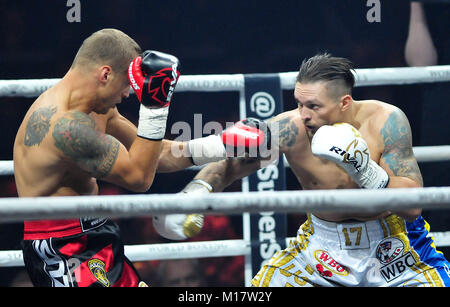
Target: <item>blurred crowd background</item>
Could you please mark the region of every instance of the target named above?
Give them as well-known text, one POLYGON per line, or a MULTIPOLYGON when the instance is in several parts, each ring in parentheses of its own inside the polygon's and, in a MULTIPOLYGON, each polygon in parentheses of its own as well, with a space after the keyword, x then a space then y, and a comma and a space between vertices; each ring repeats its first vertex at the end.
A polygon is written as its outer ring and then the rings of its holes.
MULTIPOLYGON (((87 36, 101 28, 117 28, 132 36, 144 49, 153 49, 175 54, 181 61, 183 75, 206 74, 264 73, 297 71, 303 59, 324 51, 351 59, 357 68, 396 67, 450 64, 450 2, 445 0, 414 3, 407 1, 326 0, 316 1, 297 0, 269 1, 265 0, 225 1, 197 0, 185 1, 127 0, 81 0, 80 22, 68 22, 67 13, 76 1, 57 0, 25 1, 12 1, 0 0, 0 79, 61 78, 69 68, 77 50, 87 36), (368 11, 379 3, 379 20, 369 22, 368 11)), ((409 118, 413 133, 413 146, 449 145, 450 85, 442 83, 395 86, 357 87, 353 94, 355 99, 378 99, 400 107, 409 118)), ((143 278, 155 286, 244 286, 244 260, 242 256, 191 260, 139 262, 136 266, 143 278)), ((166 138, 173 139, 177 137, 169 129, 174 122, 183 121, 193 124, 194 114, 202 114, 203 123, 218 120, 225 128, 225 123, 239 120, 238 93, 184 93, 175 93, 171 109, 166 138)), ((0 102, 1 130, 0 160, 12 160, 13 143, 17 129, 33 99, 2 97, 0 102)), ((242 216, 207 216, 203 232, 193 240, 218 240, 242 238, 242 216)), ((125 244, 165 243, 169 242, 156 234, 149 218, 118 219, 125 244)), ((190 170, 171 174, 158 174, 149 193, 178 193, 196 174, 190 170)), ((425 186, 450 186, 450 162, 420 163, 425 186)), ((23 223, 0 224, 0 250, 20 249, 23 223)), ((23 286, 30 285, 23 268, 0 268, 0 286, 23 286)), ((431 231, 450 231, 450 211, 424 211, 424 216, 431 225, 431 231)), ((135 123, 139 104, 133 95, 118 106, 120 112, 135 123)), ((17 197, 13 176, 0 176, 0 197, 17 197)), ((294 236, 298 227, 304 220, 304 215, 288 214, 288 236, 294 236)), ((126 194, 131 192, 100 182, 100 194, 126 194)), ((287 111, 296 107, 292 91, 283 91, 284 107, 287 111)), ((301 188, 291 171, 287 169, 287 189, 294 190, 301 188)), ((240 182, 235 182, 225 191, 240 191, 240 182)), ((450 249, 440 248, 449 258, 450 249)))

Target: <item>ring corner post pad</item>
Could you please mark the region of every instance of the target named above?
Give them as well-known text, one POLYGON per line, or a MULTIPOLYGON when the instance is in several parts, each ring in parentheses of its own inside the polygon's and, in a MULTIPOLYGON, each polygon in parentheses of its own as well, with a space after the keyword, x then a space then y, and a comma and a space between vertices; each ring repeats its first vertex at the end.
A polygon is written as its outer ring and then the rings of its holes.
MULTIPOLYGON (((250 281, 258 272, 262 265, 270 259, 274 253, 286 247, 287 223, 286 213, 262 212, 252 214, 246 213, 243 217, 243 224, 244 240, 250 240, 251 248, 251 254, 245 256, 245 287, 251 286, 250 281)), ((279 74, 246 74, 244 77, 245 87, 244 91, 245 95, 245 114, 242 114, 244 108, 241 108, 241 115, 240 119, 252 117, 264 121, 269 119, 283 111, 283 105, 281 83, 279 74)), ((283 155, 278 158, 278 163, 273 163, 251 175, 245 178, 242 182, 244 192, 249 191, 262 191, 285 190, 286 186, 285 171, 283 155)))

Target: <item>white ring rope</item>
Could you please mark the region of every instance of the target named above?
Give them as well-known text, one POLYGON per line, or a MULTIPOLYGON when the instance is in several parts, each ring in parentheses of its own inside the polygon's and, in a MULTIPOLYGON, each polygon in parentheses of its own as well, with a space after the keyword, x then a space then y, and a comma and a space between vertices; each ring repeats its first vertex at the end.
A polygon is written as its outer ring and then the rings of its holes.
MULTIPOLYGON (((450 81, 450 65, 440 65, 436 66, 414 67, 377 68, 355 69, 355 87, 364 86, 397 85, 407 84, 422 83, 447 82, 450 81)), ((239 91, 243 90, 245 85, 244 74, 212 74, 208 75, 181 75, 175 91, 184 92, 188 91, 193 92, 239 91)), ((51 79, 30 79, 0 80, 0 97, 36 97, 55 84, 61 79, 53 78, 51 79)), ((279 73, 281 88, 284 90, 294 89, 297 72, 285 72, 279 73)))
POLYGON ((392 209, 400 210, 408 208, 439 209, 450 209, 450 187, 428 187, 426 188, 408 188, 373 190, 350 189, 336 190, 271 191, 215 193, 204 195, 192 195, 188 198, 179 194, 98 195, 92 196, 29 197, 15 198, 0 198, 0 222, 15 222, 27 220, 58 219, 92 216, 110 218, 119 218, 141 216, 149 216, 157 214, 189 213, 193 212, 207 214, 234 214, 276 211, 281 213, 296 212, 321 212, 325 211, 344 212, 377 212, 392 209))
MULTIPOLYGON (((450 161, 450 145, 440 145, 436 146, 419 146, 413 147, 413 151, 416 158, 418 162, 431 162, 446 161, 450 161)), ((6 160, 4 161, 0 161, 0 176, 13 175, 14 173, 14 164, 12 160, 6 160)), ((192 167, 187 169, 198 171, 203 167, 192 167)), ((284 161, 285 167, 289 167, 288 161, 285 158, 284 161)))
MULTIPOLYGON (((153 244, 131 245, 125 245, 124 250, 127 257, 133 262, 143 261, 200 258, 240 256, 251 255, 251 243, 243 240, 217 240, 215 241, 185 242, 175 243, 153 244)), ((24 266, 22 250, 10 250, 8 251, 0 251, 0 267, 19 267, 24 266)), ((429 236, 433 237, 435 245, 438 247, 450 246, 450 231, 442 232, 429 233, 429 236)), ((290 240, 294 239, 294 237, 286 237, 286 246, 290 240)))

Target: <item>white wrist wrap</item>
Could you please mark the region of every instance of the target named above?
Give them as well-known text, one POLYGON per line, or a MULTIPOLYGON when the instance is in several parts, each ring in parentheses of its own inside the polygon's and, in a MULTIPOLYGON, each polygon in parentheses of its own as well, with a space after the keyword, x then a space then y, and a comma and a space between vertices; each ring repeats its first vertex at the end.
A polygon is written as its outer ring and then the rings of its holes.
POLYGON ((388 185, 389 181, 389 177, 385 170, 378 165, 377 163, 370 159, 366 167, 360 172, 352 176, 355 182, 359 184, 360 187, 368 189, 379 189, 384 188, 388 185))
POLYGON ((148 108, 142 105, 141 104, 139 112, 139 119, 137 135, 144 138, 152 140, 162 140, 164 137, 166 129, 166 124, 168 115, 169 107, 161 108, 148 108))
POLYGON ((220 136, 216 135, 210 135, 210 136, 202 138, 193 139, 188 142, 188 148, 191 155, 193 161, 195 165, 202 165, 213 162, 219 161, 225 159, 227 155, 224 145, 220 136))

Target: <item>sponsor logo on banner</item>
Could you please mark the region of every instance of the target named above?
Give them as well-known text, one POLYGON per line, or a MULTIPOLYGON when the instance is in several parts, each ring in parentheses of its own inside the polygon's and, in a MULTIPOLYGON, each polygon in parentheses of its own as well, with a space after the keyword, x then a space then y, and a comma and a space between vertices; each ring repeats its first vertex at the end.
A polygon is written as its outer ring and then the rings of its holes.
POLYGON ((104 287, 108 287, 110 286, 110 282, 107 277, 106 274, 105 268, 105 264, 103 261, 94 258, 88 261, 88 266, 90 271, 93 275, 104 287))
POLYGON ((265 92, 257 92, 251 97, 250 102, 250 107, 251 111, 256 113, 259 117, 264 118, 270 117, 274 114, 275 108, 275 101, 273 97, 269 93, 265 92))
POLYGON ((323 250, 315 250, 314 255, 315 259, 319 262, 316 266, 316 268, 321 275, 325 277, 331 277, 333 272, 334 273, 342 276, 346 276, 350 273, 345 269, 345 267, 340 264, 334 259, 333 259, 327 251, 323 250))
MULTIPOLYGON (((260 253, 261 258, 264 259, 264 262, 270 259, 273 255, 277 251, 281 250, 281 246, 277 243, 276 238, 276 227, 277 225, 276 220, 273 216, 274 212, 261 212, 258 222, 260 253)), ((279 171, 276 165, 272 164, 265 168, 257 171, 257 177, 259 181, 257 185, 257 191, 273 191, 275 186, 275 180, 278 179, 279 171)))
MULTIPOLYGON (((251 271, 246 269, 246 279, 251 279, 270 258, 277 252, 281 250, 285 247, 286 228, 286 213, 265 212, 261 212, 256 214, 250 214, 249 224, 249 228, 244 227, 244 235, 248 234, 252 242, 251 255, 251 271)), ((282 91, 280 85, 280 79, 278 74, 244 74, 245 88, 244 92, 245 100, 245 112, 240 114, 241 118, 256 118, 263 121, 283 111, 283 106, 282 91)), ((248 176, 248 187, 243 180, 243 189, 250 191, 264 191, 285 190, 285 172, 283 162, 283 158, 280 157, 272 162, 262 159, 262 168, 255 173, 248 176)), ((261 147, 254 151, 259 155, 261 154, 261 147)), ((269 154, 272 152, 268 151, 263 154, 269 154)))

